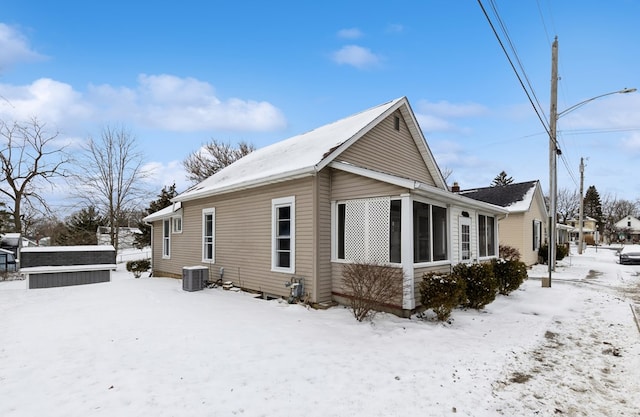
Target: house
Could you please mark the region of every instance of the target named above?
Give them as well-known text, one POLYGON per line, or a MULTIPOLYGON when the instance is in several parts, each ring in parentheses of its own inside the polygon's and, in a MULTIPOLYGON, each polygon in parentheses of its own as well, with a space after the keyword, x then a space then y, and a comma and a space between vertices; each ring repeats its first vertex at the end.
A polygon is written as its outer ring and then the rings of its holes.
MULTIPOLYGON (((508 215, 500 219, 498 225, 500 238, 498 243, 502 246, 509 246, 518 250, 521 255, 521 261, 528 265, 538 264, 538 250, 545 240, 549 215, 539 181, 536 180, 499 186, 479 188, 459 191, 459 194, 470 198, 503 207, 508 211, 508 215)), ((455 184, 452 191, 457 191, 455 184)))
MULTIPOLYGON (((130 227, 118 227, 118 249, 126 249, 133 248, 135 244, 135 236, 142 233, 138 228, 130 227)), ((96 233, 97 245, 111 245, 111 228, 107 226, 98 226, 96 233)))
POLYGON ((16 260, 20 260, 20 252, 23 245, 23 241, 21 233, 7 233, 5 234, 0 234, 0 249, 3 249, 12 252, 16 260))
POLYGON ((636 243, 640 242, 640 220, 635 217, 628 215, 620 220, 614 224, 614 229, 616 232, 615 238, 617 241, 631 243, 636 243))
MULTIPOLYGON (((599 222, 594 218, 587 216, 583 216, 582 226, 583 230, 583 242, 599 242, 599 234, 597 226, 599 222)), ((579 239, 579 227, 580 223, 579 219, 572 218, 566 221, 567 225, 572 227, 570 234, 571 240, 577 242, 579 239)))
POLYGON ((280 297, 289 297, 292 280, 303 284, 305 300, 313 304, 345 302, 349 297, 342 285, 342 271, 345 264, 351 262, 388 264, 401 270, 402 300, 389 300, 388 309, 399 314, 411 313, 419 304, 418 286, 424 272, 449 269, 457 263, 488 260, 497 256, 497 218, 508 213, 505 209, 456 194, 449 190, 428 146, 407 99, 402 97, 310 131, 254 151, 174 198, 173 205, 144 218, 152 227, 152 267, 154 276, 182 277, 183 267, 207 266, 210 280, 224 279, 242 288, 280 297))

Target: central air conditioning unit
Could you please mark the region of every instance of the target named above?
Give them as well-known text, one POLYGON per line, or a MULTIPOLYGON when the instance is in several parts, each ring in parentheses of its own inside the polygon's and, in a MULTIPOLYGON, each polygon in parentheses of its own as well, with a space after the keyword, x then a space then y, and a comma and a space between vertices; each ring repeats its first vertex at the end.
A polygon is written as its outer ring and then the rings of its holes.
POLYGON ((182 278, 182 284, 183 290, 192 292, 193 291, 198 291, 203 289, 208 278, 208 268, 201 266, 193 266, 189 267, 183 267, 182 278))

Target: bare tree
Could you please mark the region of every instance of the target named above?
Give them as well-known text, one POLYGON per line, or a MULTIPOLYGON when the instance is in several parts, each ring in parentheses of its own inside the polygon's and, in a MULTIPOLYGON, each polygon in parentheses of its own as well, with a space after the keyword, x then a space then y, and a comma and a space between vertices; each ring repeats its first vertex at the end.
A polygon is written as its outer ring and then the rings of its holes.
POLYGON ((238 147, 234 147, 230 144, 212 139, 212 141, 204 145, 198 150, 192 153, 183 161, 183 165, 187 173, 187 178, 191 181, 195 183, 201 182, 230 164, 243 157, 255 150, 254 146, 245 142, 238 143, 238 147))
POLYGON ((110 243, 118 250, 119 227, 130 211, 136 209, 142 199, 146 200, 147 192, 140 184, 147 174, 143 170, 143 155, 136 148, 136 138, 124 127, 115 128, 111 127, 104 127, 99 139, 89 138, 85 146, 84 158, 79 163, 81 171, 77 176, 80 186, 78 190, 82 193, 79 197, 87 201, 89 205, 98 208, 105 216, 106 223, 109 228, 110 243))
POLYGON ((566 188, 563 188, 558 190, 556 203, 557 207, 557 212, 560 218, 559 221, 562 223, 566 223, 570 219, 577 218, 579 211, 580 201, 580 197, 577 191, 573 190, 573 191, 566 188))
POLYGON ((0 161, 1 165, 0 180, 3 185, 0 189, 0 193, 10 200, 6 210, 12 219, 14 232, 22 233, 24 229, 25 211, 30 208, 33 213, 36 206, 50 212, 49 207, 45 198, 42 193, 42 186, 46 183, 52 184, 53 178, 65 176, 64 165, 70 160, 63 147, 55 146, 55 140, 60 132, 49 133, 45 128, 46 124, 33 118, 24 123, 14 122, 10 124, 0 120, 0 161))

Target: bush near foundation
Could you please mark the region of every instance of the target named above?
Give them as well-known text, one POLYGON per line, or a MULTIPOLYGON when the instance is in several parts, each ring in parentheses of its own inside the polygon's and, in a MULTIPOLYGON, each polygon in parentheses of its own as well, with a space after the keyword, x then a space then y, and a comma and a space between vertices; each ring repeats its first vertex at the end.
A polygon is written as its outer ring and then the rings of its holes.
POLYGON ((419 290, 420 292, 421 302, 426 309, 432 309, 436 315, 439 321, 446 321, 450 316, 452 310, 460 304, 465 298, 465 292, 464 281, 459 279, 448 273, 439 273, 431 272, 423 275, 419 290))
POLYGON ((499 257, 506 260, 513 260, 518 261, 521 259, 521 255, 518 249, 510 246, 504 245, 500 245, 499 248, 499 257))
MULTIPOLYGON (((568 255, 568 248, 564 245, 556 245, 556 259, 557 261, 561 260, 568 255)), ((538 253, 539 259, 541 259, 544 264, 547 264, 548 254, 549 249, 547 244, 545 244, 539 248, 538 253)))
POLYGON ((144 259, 142 260, 131 260, 126 263, 126 267, 127 271, 132 272, 135 278, 139 278, 142 273, 148 271, 150 268, 151 264, 149 259, 144 259))
POLYGON ((354 316, 358 321, 362 321, 367 318, 372 318, 380 307, 401 300, 403 289, 403 274, 402 269, 388 266, 369 263, 351 263, 345 265, 343 271, 343 285, 349 296, 351 309, 354 316))
POLYGON ((493 267, 492 263, 486 262, 487 263, 466 264, 462 263, 457 265, 453 268, 452 275, 458 279, 463 280, 465 283, 466 302, 463 302, 463 306, 477 309, 481 309, 495 300, 498 284, 493 272, 493 267))
POLYGON ((507 295, 511 292, 519 288, 527 277, 527 268, 525 263, 515 260, 498 259, 492 262, 493 272, 498 284, 498 290, 500 294, 507 295))

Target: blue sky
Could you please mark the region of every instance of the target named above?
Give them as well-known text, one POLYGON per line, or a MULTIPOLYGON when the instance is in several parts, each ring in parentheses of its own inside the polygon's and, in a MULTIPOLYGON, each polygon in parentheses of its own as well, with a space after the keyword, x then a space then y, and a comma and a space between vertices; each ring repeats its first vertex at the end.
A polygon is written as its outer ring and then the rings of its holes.
MULTIPOLYGON (((389 4, 366 1, 252 1, 218 2, 187 0, 179 2, 138 2, 114 0, 106 2, 3 0, 0 17, 0 107, 0 118, 19 121, 34 116, 61 132, 61 139, 73 150, 90 135, 99 136, 104 125, 126 125, 137 138, 153 175, 155 191, 175 181, 180 189, 187 187, 180 161, 212 138, 235 143, 243 140, 262 147, 401 96, 407 96, 439 166, 464 188, 485 187, 503 169, 518 182, 539 179, 546 194, 549 182, 548 138, 476 0, 398 0, 389 4)), ((640 87, 638 60, 640 1, 629 0, 594 1, 493 0, 546 120, 549 113, 551 42, 559 36, 559 74, 558 107, 560 111, 589 98, 628 87, 640 87)), ((558 188, 578 189, 580 156, 586 159, 585 188, 594 184, 600 193, 630 200, 640 199, 640 182, 637 175, 640 158, 640 93, 611 95, 594 101, 562 117, 557 124, 563 157, 558 163, 558 188)), ((488 0, 482 2, 496 25, 498 21, 488 0)))

